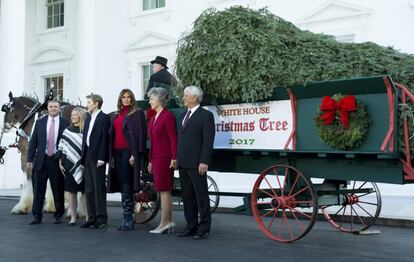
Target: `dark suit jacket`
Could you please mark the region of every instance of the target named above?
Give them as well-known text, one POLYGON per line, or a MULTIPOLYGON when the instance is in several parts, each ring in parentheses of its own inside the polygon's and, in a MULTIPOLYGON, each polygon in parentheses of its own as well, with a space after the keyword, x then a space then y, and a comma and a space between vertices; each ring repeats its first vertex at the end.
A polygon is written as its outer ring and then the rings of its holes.
MULTIPOLYGON (((134 186, 133 188, 135 192, 139 192, 140 186, 141 157, 146 152, 147 134, 146 122, 144 113, 142 110, 138 110, 131 115, 126 115, 122 127, 122 131, 128 146, 128 148, 134 157, 134 186)), ((107 186, 107 192, 120 192, 120 186, 115 169, 111 168, 109 174, 107 186)), ((113 123, 117 114, 114 114, 111 118, 111 123, 109 131, 109 156, 110 158, 114 157, 113 143, 115 136, 115 132, 113 123)))
POLYGON ((207 110, 201 107, 199 107, 193 114, 188 121, 184 131, 182 126, 182 122, 187 111, 180 116, 178 126, 178 158, 177 160, 179 168, 194 169, 198 169, 200 163, 210 165, 213 150, 213 146, 215 134, 215 127, 213 114, 207 110))
MULTIPOLYGON (((36 121, 33 133, 30 139, 29 147, 28 151, 27 162, 33 162, 33 170, 38 171, 42 169, 43 163, 45 157, 47 138, 47 124, 48 116, 46 116, 36 121)), ((61 117, 59 117, 59 128, 57 136, 56 150, 64 130, 66 128, 69 126, 69 122, 61 117)))
POLYGON ((110 120, 109 116, 101 111, 97 116, 94 123, 94 127, 90 127, 91 118, 91 114, 88 113, 85 123, 83 135, 82 150, 82 156, 81 163, 85 165, 85 157, 86 141, 89 128, 93 128, 90 136, 88 152, 89 157, 91 161, 96 163, 99 159, 103 161, 108 162, 108 146, 109 142, 108 137, 110 124, 110 120))

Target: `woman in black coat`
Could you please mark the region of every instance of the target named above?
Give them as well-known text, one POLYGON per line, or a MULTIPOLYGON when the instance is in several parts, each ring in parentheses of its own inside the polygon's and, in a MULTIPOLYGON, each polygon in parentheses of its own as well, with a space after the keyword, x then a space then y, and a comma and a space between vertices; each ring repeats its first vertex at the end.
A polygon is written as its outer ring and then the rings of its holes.
POLYGON ((141 158, 142 154, 146 152, 146 138, 147 132, 144 112, 136 106, 136 101, 133 92, 129 89, 122 89, 119 95, 117 105, 118 109, 111 118, 111 124, 109 136, 110 140, 109 152, 111 161, 111 167, 107 185, 108 192, 121 192, 123 212, 123 220, 118 230, 125 231, 133 230, 134 226, 133 214, 134 202, 133 193, 139 191, 140 182, 141 158))

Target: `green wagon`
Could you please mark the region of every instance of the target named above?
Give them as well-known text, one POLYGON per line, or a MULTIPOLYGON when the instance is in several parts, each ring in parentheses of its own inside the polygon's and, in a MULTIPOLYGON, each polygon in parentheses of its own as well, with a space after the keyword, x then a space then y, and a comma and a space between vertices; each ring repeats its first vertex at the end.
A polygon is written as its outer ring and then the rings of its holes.
MULTIPOLYGON (((265 105, 271 102, 283 101, 290 104, 288 135, 282 136, 284 146, 275 149, 264 147, 263 148, 251 146, 260 134, 255 133, 245 139, 231 138, 239 130, 233 129, 225 139, 233 143, 246 144, 239 146, 221 146, 215 147, 212 164, 208 169, 214 171, 259 174, 251 193, 243 195, 249 200, 246 208, 250 209, 261 231, 271 239, 281 242, 291 242, 299 239, 308 233, 313 226, 318 214, 322 214, 334 228, 346 232, 358 232, 368 228, 374 224, 381 211, 381 195, 375 182, 397 184, 414 183, 414 170, 411 163, 409 127, 403 105, 414 102, 414 96, 403 86, 396 83, 388 76, 374 77, 311 83, 310 85, 275 89, 271 99, 256 104, 265 105), (369 127, 358 146, 339 149, 329 145, 321 137, 321 130, 316 124, 319 116, 322 100, 326 97, 334 97, 339 94, 351 96, 366 109, 369 120, 369 127), (400 151, 400 143, 404 144, 405 152, 400 151)), ((223 141, 223 134, 224 128, 232 127, 216 121, 216 139, 223 141)), ((223 113, 222 105, 207 107, 211 110, 223 113)), ((273 129, 282 129, 283 123, 274 122, 273 129)), ((212 195, 231 195, 231 192, 212 192, 212 195)), ((272 136, 267 136, 265 145, 272 143, 272 136)), ((347 113, 351 125, 353 111, 347 113)), ((232 108, 243 107, 243 104, 234 104, 232 108)), ((284 112, 273 112, 279 116, 283 116, 284 112)), ((176 109, 177 114, 184 109, 176 109)), ((259 120, 253 123, 259 125, 259 120)))

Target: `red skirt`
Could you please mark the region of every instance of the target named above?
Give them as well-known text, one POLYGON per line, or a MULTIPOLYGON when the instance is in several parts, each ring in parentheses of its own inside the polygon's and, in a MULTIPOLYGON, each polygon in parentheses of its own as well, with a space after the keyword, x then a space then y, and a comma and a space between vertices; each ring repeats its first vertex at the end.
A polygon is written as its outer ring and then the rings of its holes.
POLYGON ((170 168, 169 167, 171 163, 171 159, 169 158, 160 158, 156 159, 152 159, 151 161, 152 165, 152 172, 154 180, 154 190, 157 191, 171 191, 173 187, 174 170, 170 168))

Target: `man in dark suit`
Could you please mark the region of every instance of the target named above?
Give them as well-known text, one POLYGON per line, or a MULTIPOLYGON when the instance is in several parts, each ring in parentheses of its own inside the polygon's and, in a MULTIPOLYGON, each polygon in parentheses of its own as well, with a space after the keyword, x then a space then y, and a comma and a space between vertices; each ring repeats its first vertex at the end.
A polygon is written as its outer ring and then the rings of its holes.
POLYGON ((42 214, 47 182, 49 178, 53 194, 55 207, 54 220, 54 224, 59 224, 64 213, 64 177, 59 167, 59 162, 57 152, 57 147, 65 128, 69 126, 68 121, 59 116, 60 108, 60 103, 55 100, 50 100, 47 105, 48 115, 36 121, 33 133, 30 139, 27 160, 27 167, 32 169, 32 176, 34 196, 32 209, 33 219, 30 223, 32 225, 42 223, 42 214))
POLYGON ((84 172, 85 190, 87 202, 88 220, 79 227, 83 228, 102 228, 106 227, 107 223, 106 194, 105 175, 105 163, 108 162, 108 137, 110 122, 109 116, 101 111, 101 107, 103 103, 102 96, 95 94, 87 95, 87 106, 89 114, 88 115, 85 122, 82 146, 82 159, 81 161, 84 167, 84 172))
POLYGON ((184 91, 183 101, 188 110, 179 117, 178 140, 178 152, 177 163, 179 170, 184 210, 187 225, 184 231, 178 234, 178 236, 194 236, 195 239, 207 238, 210 231, 211 220, 207 180, 206 174, 211 160, 215 133, 215 127, 213 114, 199 106, 202 100, 203 94, 202 90, 196 86, 187 86, 184 91), (198 221, 198 214, 201 216, 198 221))

